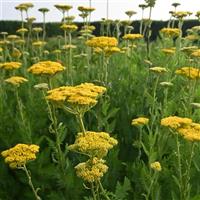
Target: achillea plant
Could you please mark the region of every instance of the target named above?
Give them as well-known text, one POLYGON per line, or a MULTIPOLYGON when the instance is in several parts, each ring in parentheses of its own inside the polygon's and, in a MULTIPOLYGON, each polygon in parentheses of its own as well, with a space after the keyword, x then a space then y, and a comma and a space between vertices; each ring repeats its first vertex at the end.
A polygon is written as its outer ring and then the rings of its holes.
POLYGON ((38 192, 39 188, 35 189, 34 185, 33 185, 31 177, 31 173, 29 171, 26 166, 29 161, 32 161, 36 159, 36 153, 40 152, 39 151, 39 147, 38 145, 30 144, 32 145, 22 144, 17 144, 17 145, 9 149, 2 152, 1 151, 1 155, 5 158, 5 163, 8 163, 10 168, 15 169, 20 169, 24 171, 28 179, 29 186, 30 186, 34 195, 36 200, 41 200, 40 195, 39 197, 38 192))

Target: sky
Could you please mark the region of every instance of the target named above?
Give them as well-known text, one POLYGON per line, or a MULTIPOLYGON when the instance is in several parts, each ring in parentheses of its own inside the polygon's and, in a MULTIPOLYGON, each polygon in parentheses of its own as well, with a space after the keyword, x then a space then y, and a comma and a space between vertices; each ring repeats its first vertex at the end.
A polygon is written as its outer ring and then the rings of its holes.
MULTIPOLYGON (((26 2, 30 2, 34 4, 34 7, 29 10, 29 16, 33 16, 36 17, 37 21, 40 22, 42 21, 42 14, 37 10, 43 7, 51 9, 46 15, 46 22, 57 22, 61 20, 62 16, 61 12, 57 10, 54 6, 56 4, 66 4, 74 6, 70 11, 70 15, 76 16, 75 21, 81 21, 81 18, 77 15, 81 12, 77 11, 77 6, 89 6, 89 0, 67 0, 63 1, 55 0, 30 0, 26 1, 22 0, 0 0, 0 20, 20 20, 20 12, 15 9, 18 4, 26 2)), ((152 19, 157 20, 169 20, 169 11, 174 9, 171 4, 176 2, 182 4, 176 9, 182 11, 189 11, 195 13, 200 9, 200 0, 157 0, 156 5, 153 9, 152 15, 152 19)), ((109 0, 109 19, 117 19, 124 20, 129 18, 125 15, 125 11, 129 10, 133 10, 137 12, 137 14, 133 16, 132 20, 136 20, 141 18, 141 10, 138 6, 139 4, 143 4, 145 0, 109 0)), ((106 16, 106 4, 107 0, 92 0, 92 7, 96 8, 92 15, 92 21, 97 21, 106 16)), ((146 8, 144 15, 147 19, 148 14, 148 10, 146 8)), ((194 14, 188 18, 194 19, 195 15, 194 14)))

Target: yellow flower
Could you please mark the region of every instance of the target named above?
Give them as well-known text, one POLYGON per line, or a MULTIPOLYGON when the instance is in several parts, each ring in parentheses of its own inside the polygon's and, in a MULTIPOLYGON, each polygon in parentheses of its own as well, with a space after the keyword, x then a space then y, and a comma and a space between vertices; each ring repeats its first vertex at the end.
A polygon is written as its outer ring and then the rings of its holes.
POLYGON ((178 37, 180 34, 180 29, 176 28, 164 28, 160 30, 161 34, 162 32, 164 36, 169 37, 173 37, 171 38, 175 37, 178 37))
POLYGON ((194 51, 192 54, 191 52, 191 56, 196 57, 200 57, 200 49, 196 49, 198 50, 194 50, 194 51))
POLYGON ((18 37, 20 36, 14 35, 9 35, 8 34, 7 39, 14 41, 20 38, 18 37))
POLYGON ((21 28, 16 31, 16 32, 21 34, 29 31, 27 30, 29 29, 23 28, 21 28))
POLYGON ((37 42, 33 42, 32 45, 35 47, 41 47, 45 45, 47 43, 43 41, 35 41, 37 42))
POLYGON ((167 72, 167 69, 163 67, 152 67, 148 69, 151 71, 157 73, 162 73, 167 72))
MULTIPOLYGON (((61 104, 65 102, 71 107, 74 109, 74 106, 84 106, 82 107, 87 109, 86 110, 93 106, 97 103, 97 98, 101 95, 106 91, 106 88, 101 86, 97 86, 91 83, 85 83, 75 86, 65 86, 53 89, 53 90, 48 91, 48 95, 46 98, 51 101, 58 104, 61 104)), ((79 109, 80 107, 76 108, 79 109)))
POLYGON ((187 16, 191 14, 190 12, 186 11, 176 11, 178 12, 173 12, 173 14, 172 15, 177 18, 180 19, 182 19, 187 16))
POLYGON ((140 118, 133 119, 131 125, 135 126, 139 126, 146 125, 149 123, 149 119, 144 117, 138 117, 140 118))
POLYGON ((60 26, 61 29, 68 32, 73 32, 77 30, 79 28, 74 24, 64 24, 60 26))
POLYGON ((95 8, 88 7, 80 6, 78 8, 79 11, 87 13, 93 12, 95 9, 95 8))
POLYGON ((198 35, 194 35, 192 34, 187 36, 186 35, 185 39, 188 40, 192 41, 199 40, 199 36, 198 35))
POLYGON ((18 76, 13 76, 9 78, 4 81, 6 82, 16 86, 20 86, 20 84, 21 84, 28 81, 26 78, 18 76))
POLYGON ((123 36, 123 39, 128 40, 133 40, 142 39, 144 36, 141 34, 127 34, 123 36))
POLYGON ((17 69, 21 67, 22 63, 18 62, 6 62, 4 63, 0 63, 0 68, 7 70, 10 70, 17 69))
POLYGON ((14 48, 11 54, 13 58, 20 58, 22 54, 17 48, 14 48))
POLYGON ((196 123, 192 123, 184 127, 178 128, 177 131, 180 135, 184 137, 184 139, 191 141, 200 141, 200 124, 196 123))
POLYGON ((55 7, 59 10, 63 12, 70 11, 68 10, 72 9, 72 6, 71 5, 61 4, 56 4, 55 7))
POLYGON ((158 161, 151 163, 150 165, 151 169, 155 170, 156 171, 161 171, 162 169, 160 162, 156 162, 158 161))
POLYGON ((85 162, 81 163, 80 163, 75 167, 77 176, 81 178, 85 181, 90 183, 98 181, 106 173, 108 169, 107 165, 103 164, 106 162, 104 160, 96 158, 92 158, 85 162))
POLYGON ((176 74, 184 76, 191 79, 196 79, 200 78, 200 69, 192 67, 183 67, 181 68, 176 70, 175 72, 176 74))
POLYGON ((175 116, 168 116, 170 117, 163 118, 161 121, 161 125, 164 126, 174 129, 179 129, 177 128, 183 127, 187 125, 190 125, 192 123, 192 119, 188 118, 184 118, 175 116))
POLYGON ((86 131, 86 133, 78 133, 77 137, 76 138, 75 143, 69 146, 69 150, 79 152, 88 155, 89 157, 93 157, 102 158, 106 156, 109 150, 113 148, 113 146, 117 145, 117 140, 109 136, 109 134, 104 132, 96 132, 86 131))
POLYGON ((121 51, 120 48, 116 47, 109 47, 104 49, 106 56, 109 56, 115 53, 119 53, 121 51))
POLYGON ((162 52, 168 55, 172 55, 175 54, 175 49, 173 48, 165 48, 161 49, 162 52))
POLYGON ((9 149, 2 152, 1 155, 5 158, 5 162, 8 163, 11 168, 17 168, 21 167, 27 163, 28 161, 35 160, 36 158, 36 153, 39 152, 39 147, 38 145, 30 144, 32 145, 22 144, 17 144, 17 145, 9 149))
POLYGON ((42 32, 43 29, 40 27, 36 27, 32 29, 34 33, 35 31, 37 33, 42 32))
POLYGON ((28 72, 29 72, 36 75, 54 75, 59 72, 64 70, 65 69, 61 64, 57 62, 47 61, 43 61, 39 62, 31 66, 28 70, 28 72))
POLYGON ((98 47, 104 49, 108 47, 116 47, 118 44, 118 42, 116 38, 115 37, 111 37, 101 36, 99 37, 94 37, 89 40, 86 41, 86 45, 94 48, 98 47))

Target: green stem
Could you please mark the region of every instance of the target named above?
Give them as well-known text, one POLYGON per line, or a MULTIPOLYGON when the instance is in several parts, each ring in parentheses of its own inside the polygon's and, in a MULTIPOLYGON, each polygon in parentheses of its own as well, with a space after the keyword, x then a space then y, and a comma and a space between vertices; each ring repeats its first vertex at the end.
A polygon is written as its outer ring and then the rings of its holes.
POLYGON ((81 113, 78 113, 77 116, 78 121, 82 132, 85 136, 86 134, 86 132, 83 121, 83 116, 85 116, 81 113))
POLYGON ((151 177, 151 182, 149 187, 148 190, 146 197, 145 195, 146 199, 147 200, 151 199, 150 198, 150 197, 153 187, 155 181, 157 176, 157 172, 154 172, 152 179, 151 177))
POLYGON ((98 182, 101 190, 103 194, 103 196, 104 196, 106 200, 110 200, 110 199, 106 193, 106 192, 103 187, 103 184, 102 186, 100 179, 98 182))
POLYGON ((93 200, 97 200, 94 188, 94 184, 92 182, 91 184, 91 189, 93 197, 93 200))
POLYGON ((24 129, 26 133, 28 141, 30 142, 32 141, 31 136, 30 126, 27 126, 23 110, 23 105, 21 100, 19 96, 18 90, 16 88, 16 93, 15 91, 16 95, 17 103, 19 111, 19 112, 23 126, 24 129))
POLYGON ((180 147, 179 136, 177 132, 176 134, 176 138, 177 154, 177 160, 178 170, 179 184, 180 200, 186 200, 184 199, 183 198, 183 192, 184 194, 183 187, 183 180, 182 171, 181 158, 180 147))
POLYGON ((40 196, 37 194, 38 189, 35 189, 35 188, 32 182, 31 176, 28 170, 27 169, 25 163, 21 169, 25 172, 25 173, 28 179, 28 183, 31 188, 36 200, 41 200, 40 196))

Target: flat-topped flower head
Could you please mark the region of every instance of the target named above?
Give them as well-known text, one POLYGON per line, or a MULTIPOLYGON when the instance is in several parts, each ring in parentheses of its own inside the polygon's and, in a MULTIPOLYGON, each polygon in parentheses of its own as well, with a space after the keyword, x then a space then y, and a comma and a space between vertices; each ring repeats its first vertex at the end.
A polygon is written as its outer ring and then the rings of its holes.
POLYGON ((105 160, 96 158, 92 158, 87 161, 82 163, 79 163, 75 168, 77 176, 81 178, 85 181, 91 183, 95 182, 100 180, 107 171, 108 170, 108 166, 105 164, 105 160))
POLYGON ((102 158, 106 156, 109 150, 113 148, 118 143, 117 140, 109 136, 109 134, 104 132, 96 132, 86 131, 86 133, 78 133, 74 144, 70 145, 69 146, 69 150, 79 152, 88 155, 89 157, 93 157, 102 158))
POLYGON ((33 32, 39 33, 43 31, 44 30, 40 27, 35 27, 31 30, 33 30, 33 32))
POLYGON ((63 104, 75 111, 80 110, 78 111, 82 110, 84 112, 85 112, 95 105, 96 105, 97 101, 97 100, 106 90, 106 88, 104 87, 95 85, 91 83, 85 83, 75 86, 65 86, 53 89, 53 90, 48 91, 47 100, 48 100, 59 105, 63 105, 63 104))
POLYGON ((131 125, 136 126, 140 126, 147 125, 149 122, 149 118, 143 117, 138 117, 140 118, 133 119, 131 123, 131 125))
POLYGON ((21 28, 19 29, 15 32, 22 34, 28 32, 28 29, 24 28, 21 28))
POLYGON ((134 15, 138 13, 132 10, 129 10, 124 13, 130 18, 134 15))
POLYGON ((193 14, 191 12, 187 11, 176 11, 178 12, 174 12, 173 15, 175 17, 179 19, 183 19, 184 17, 188 17, 186 16, 193 14))
POLYGON ((123 37, 123 39, 128 40, 136 40, 144 38, 145 37, 141 34, 125 34, 123 37))
POLYGON ((73 8, 73 6, 64 4, 56 4, 55 7, 62 12, 64 12, 68 11, 73 8))
POLYGON ((43 13, 49 12, 49 9, 47 8, 40 8, 37 10, 43 13))
POLYGON ((54 75, 59 72, 63 71, 65 69, 61 64, 57 62, 47 61, 43 61, 39 62, 31 66, 28 70, 28 72, 29 72, 36 75, 54 75))
POLYGON ((198 141, 199 143, 200 139, 200 124, 198 123, 192 123, 184 127, 182 127, 178 129, 177 130, 178 133, 182 136, 183 136, 183 138, 189 141, 198 141))
POLYGON ((90 13, 96 10, 94 9, 96 8, 88 7, 80 6, 79 5, 78 10, 84 13, 90 13))
POLYGON ((195 50, 191 53, 192 58, 193 57, 198 57, 196 58, 200 57, 200 49, 197 49, 195 50))
POLYGON ((17 69, 21 67, 22 63, 18 62, 3 62, 5 63, 0 63, 0 69, 11 70, 17 69))
POLYGON ((181 75, 190 79, 199 79, 200 77, 200 70, 199 68, 189 67, 183 67, 181 68, 176 70, 175 73, 179 75, 181 75))
POLYGON ((32 46, 37 48, 42 47, 47 44, 46 43, 45 41, 34 41, 33 43, 32 41, 32 46))
POLYGON ((163 118, 161 121, 161 125, 164 126, 174 129, 178 129, 178 128, 186 126, 191 124, 192 123, 192 119, 188 118, 179 117, 175 116, 168 116, 170 117, 163 118))
POLYGON ((94 48, 97 47, 104 49, 108 47, 116 47, 118 44, 118 42, 116 38, 115 37, 111 37, 101 36, 99 37, 94 37, 89 40, 86 41, 86 45, 94 48))
POLYGON ((73 32, 77 30, 79 28, 74 24, 64 24, 60 26, 61 29, 68 32, 73 32))
POLYGON ((39 147, 38 145, 30 144, 32 145, 22 144, 17 144, 17 145, 9 149, 2 152, 1 151, 1 155, 5 158, 5 162, 8 163, 11 168, 19 168, 25 166, 28 161, 35 160, 36 158, 36 153, 40 152, 39 151, 39 147))
POLYGON ((160 66, 156 67, 153 67, 149 68, 149 70, 155 73, 160 73, 158 74, 163 73, 167 72, 167 69, 163 67, 158 67, 160 66))
POLYGON ((26 78, 19 76, 13 76, 9 78, 4 81, 18 87, 19 86, 23 83, 27 82, 28 80, 26 78))
POLYGON ((174 37, 178 37, 179 36, 181 32, 180 29, 176 28, 163 28, 159 31, 166 37, 169 37, 173 38, 174 37))
POLYGON ((176 51, 176 49, 174 48, 162 48, 161 50, 164 54, 169 55, 174 55, 176 51))
POLYGON ((9 40, 14 41, 20 38, 18 35, 8 35, 7 38, 9 40))

